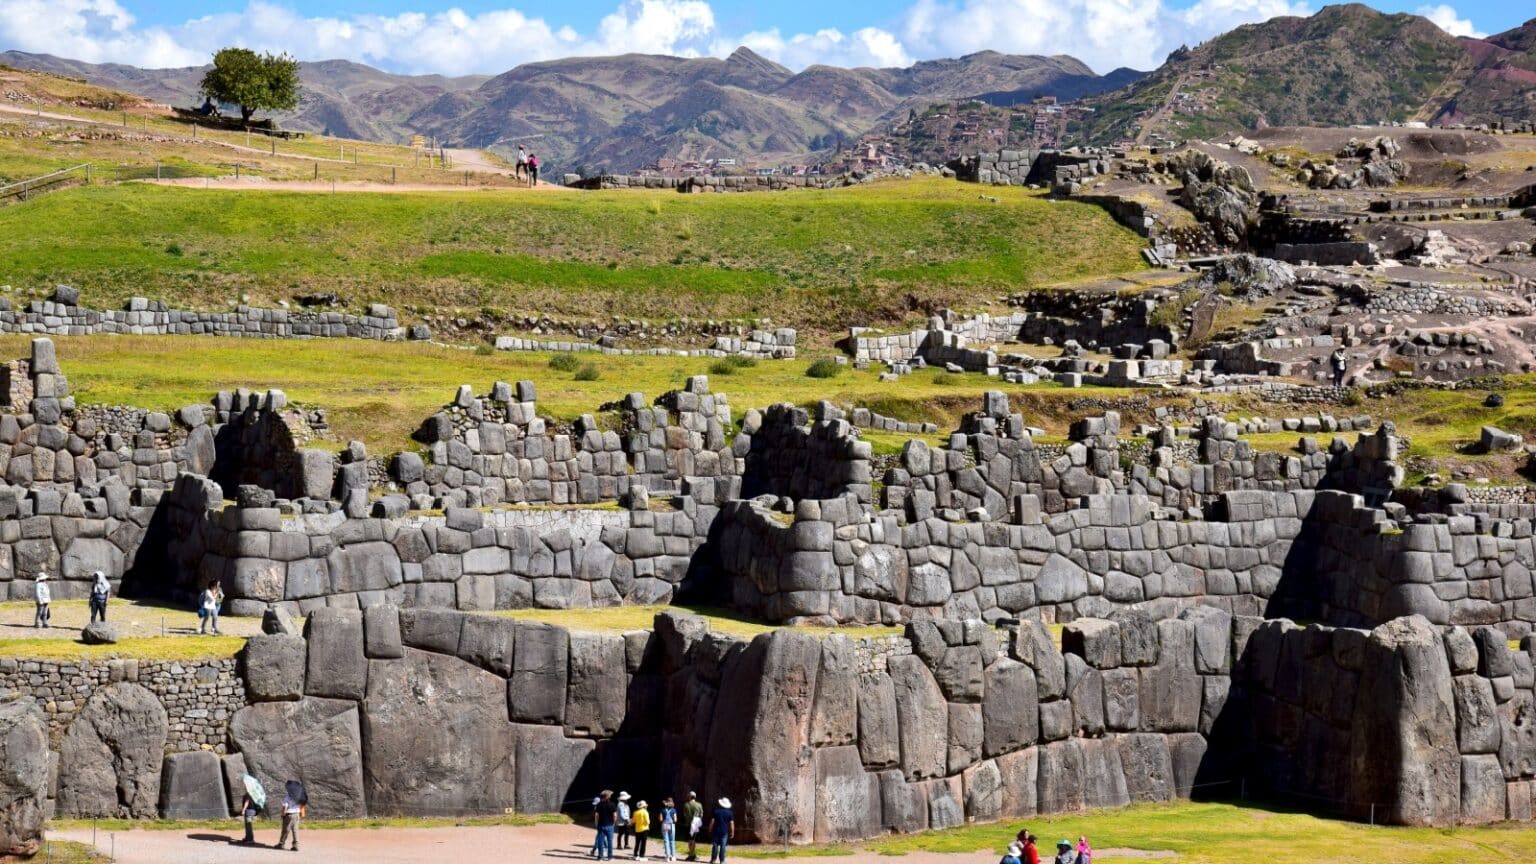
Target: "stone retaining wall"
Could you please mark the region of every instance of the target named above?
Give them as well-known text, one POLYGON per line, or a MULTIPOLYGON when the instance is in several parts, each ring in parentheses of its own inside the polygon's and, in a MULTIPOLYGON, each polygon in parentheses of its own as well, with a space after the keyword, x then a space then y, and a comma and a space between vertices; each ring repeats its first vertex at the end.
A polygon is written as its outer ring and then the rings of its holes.
POLYGON ((101 334, 166 335, 208 335, 259 338, 355 338, 393 341, 406 338, 406 329, 400 324, 393 309, 382 304, 372 304, 365 315, 336 312, 314 312, 256 308, 241 304, 233 312, 197 312, 171 309, 164 302, 132 297, 124 310, 94 310, 79 306, 77 290, 56 291, 51 300, 30 302, 25 309, 12 309, 8 299, 0 297, 0 332, 55 336, 101 334))

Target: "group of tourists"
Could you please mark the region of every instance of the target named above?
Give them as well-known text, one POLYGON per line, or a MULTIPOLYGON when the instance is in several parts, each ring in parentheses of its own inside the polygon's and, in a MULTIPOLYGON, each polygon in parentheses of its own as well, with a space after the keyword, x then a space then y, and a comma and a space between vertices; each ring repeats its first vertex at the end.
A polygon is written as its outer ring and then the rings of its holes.
MULTIPOLYGON (((285 782, 283 801, 281 807, 281 829, 278 842, 274 848, 281 850, 286 846, 291 851, 298 852, 298 838, 300 826, 307 814, 308 800, 307 791, 302 782, 295 780, 285 782)), ((236 845, 255 845, 254 824, 266 802, 266 796, 261 784, 252 775, 245 775, 243 779, 246 790, 240 806, 241 814, 244 824, 244 837, 236 845)))
POLYGON ((540 163, 538 157, 534 153, 527 151, 523 145, 519 144, 515 167, 516 176, 526 179, 530 186, 536 187, 538 182, 538 174, 540 163))
MULTIPOLYGON (((706 828, 704 809, 695 792, 690 791, 680 814, 672 797, 663 798, 654 816, 645 800, 630 804, 632 797, 626 790, 615 795, 611 790, 604 790, 592 801, 595 838, 589 855, 598 860, 613 860, 615 850, 630 850, 633 841, 632 860, 647 861, 647 841, 653 827, 659 830, 662 847, 661 861, 678 861, 676 842, 680 823, 687 842, 687 854, 683 861, 697 861, 697 841, 706 828)), ((711 843, 710 862, 725 863, 728 844, 735 837, 735 822, 730 800, 722 797, 707 821, 707 834, 711 843)))
MULTIPOLYGON (((40 572, 36 575, 34 588, 35 606, 34 629, 51 629, 51 589, 48 583, 49 577, 46 572, 40 572)), ((111 592, 110 582, 102 571, 95 571, 89 599, 90 615, 90 623, 106 622, 107 602, 111 592)))
MULTIPOLYGON (((1018 832, 1014 841, 1009 846, 999 864, 1041 864, 1042 859, 1038 849, 1038 838, 1024 827, 1018 832)), ((1092 864, 1093 850, 1085 836, 1080 835, 1075 845, 1066 837, 1057 842, 1055 857, 1048 859, 1050 864, 1092 864)))

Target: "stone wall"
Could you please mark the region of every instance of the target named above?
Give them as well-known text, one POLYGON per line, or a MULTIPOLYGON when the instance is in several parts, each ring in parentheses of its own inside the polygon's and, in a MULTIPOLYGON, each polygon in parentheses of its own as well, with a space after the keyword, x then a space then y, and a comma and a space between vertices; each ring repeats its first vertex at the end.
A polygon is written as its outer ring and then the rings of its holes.
POLYGON ((663 356, 718 357, 738 356, 756 359, 793 359, 796 355, 797 332, 791 328, 779 328, 773 331, 752 330, 741 336, 717 336, 708 348, 681 349, 660 347, 650 348, 626 348, 600 341, 544 340, 523 337, 499 336, 494 341, 494 349, 504 351, 580 352, 588 351, 616 356, 663 356))
POLYGON ((61 288, 47 301, 30 301, 24 309, 13 309, 8 298, 0 298, 0 332, 55 336, 101 334, 166 335, 207 335, 261 338, 356 338, 399 341, 407 336, 393 309, 382 304, 372 304, 365 315, 336 312, 291 311, 287 309, 265 309, 241 305, 231 312, 199 312, 171 309, 164 302, 132 297, 123 310, 93 310, 78 305, 78 290, 61 288))

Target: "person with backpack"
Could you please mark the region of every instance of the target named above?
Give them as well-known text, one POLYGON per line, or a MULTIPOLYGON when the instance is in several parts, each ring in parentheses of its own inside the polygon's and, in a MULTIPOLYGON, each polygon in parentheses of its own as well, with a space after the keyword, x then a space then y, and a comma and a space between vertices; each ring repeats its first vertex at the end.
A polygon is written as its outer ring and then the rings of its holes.
POLYGON ((105 575, 102 571, 95 571, 93 584, 89 600, 90 610, 90 623, 95 623, 98 619, 104 623, 106 619, 107 602, 110 594, 111 586, 105 575))
POLYGON ((219 635, 218 617, 223 598, 223 593, 218 579, 213 579, 208 582, 207 589, 200 594, 198 611, 200 619, 199 634, 204 634, 210 625, 214 635, 219 635))
POLYGON ((538 176, 540 164, 536 154, 530 152, 527 164, 530 187, 536 187, 538 183, 538 176))
POLYGON ((676 847, 675 840, 677 820, 678 816, 673 800, 670 796, 663 799, 662 806, 659 816, 663 853, 663 857, 665 861, 671 862, 676 860, 676 847))
POLYGON ((48 576, 45 572, 40 572, 36 575, 34 591, 36 608, 34 626, 39 629, 46 629, 50 628, 51 613, 50 609, 51 599, 51 591, 47 584, 48 576))
POLYGON ((298 836, 301 823, 307 812, 307 793, 302 783, 294 779, 286 782, 285 795, 282 805, 282 826, 279 840, 276 848, 282 849, 285 843, 291 841, 290 851, 298 851, 298 836))

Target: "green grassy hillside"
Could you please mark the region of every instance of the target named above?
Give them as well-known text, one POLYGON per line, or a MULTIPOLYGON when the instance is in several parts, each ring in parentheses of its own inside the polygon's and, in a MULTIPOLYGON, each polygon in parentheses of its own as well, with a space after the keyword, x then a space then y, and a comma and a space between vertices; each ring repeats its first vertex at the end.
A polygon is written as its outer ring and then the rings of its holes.
POLYGON ((897 318, 931 304, 977 305, 1011 290, 1140 269, 1140 239, 1094 206, 1051 202, 1024 189, 988 191, 997 201, 980 198, 975 187, 927 177, 841 190, 697 196, 658 192, 564 193, 520 190, 383 194, 178 189, 134 184, 66 190, 0 213, 0 282, 43 291, 64 282, 84 288, 87 305, 115 306, 128 296, 143 295, 201 308, 226 308, 242 293, 263 304, 313 290, 336 290, 354 303, 382 301, 404 308, 543 312, 565 316, 714 317, 771 316, 780 322, 831 328, 897 318))

